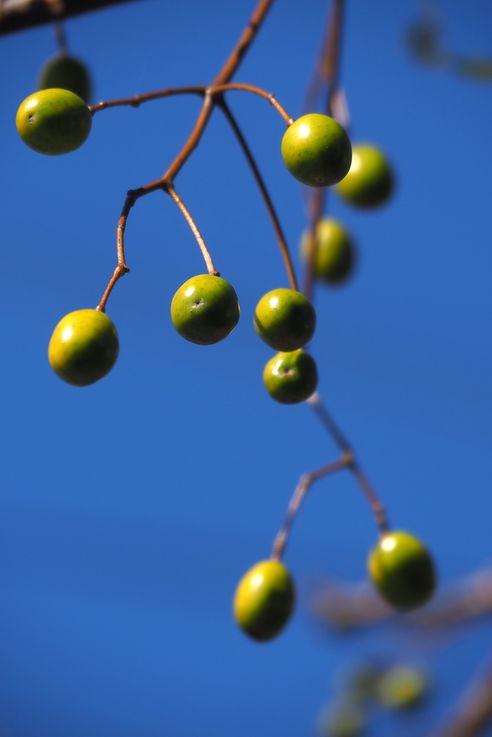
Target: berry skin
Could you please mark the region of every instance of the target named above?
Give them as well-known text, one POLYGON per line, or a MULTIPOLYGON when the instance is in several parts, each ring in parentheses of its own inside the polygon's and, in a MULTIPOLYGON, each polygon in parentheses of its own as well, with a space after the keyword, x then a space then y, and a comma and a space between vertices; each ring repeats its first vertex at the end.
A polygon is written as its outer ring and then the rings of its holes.
POLYGON ((17 130, 23 141, 30 147, 38 152, 50 155, 57 155, 71 152, 82 145, 90 133, 92 122, 92 116, 88 107, 82 99, 70 91, 55 88, 38 91, 26 98, 19 106, 16 117, 16 124, 17 130))
POLYGON ((261 641, 268 641, 277 636, 287 623, 293 610, 295 602, 295 588, 288 569, 280 562, 275 560, 266 560, 258 563, 248 570, 239 583, 236 589, 233 606, 235 620, 241 629, 254 640, 261 641))
POLYGON ((52 88, 59 88, 68 90, 79 96, 84 101, 88 102, 91 95, 91 81, 89 73, 84 63, 80 60, 66 53, 57 53, 47 61, 40 72, 38 82, 38 89, 41 90, 52 88))
POLYGON ((376 208, 386 202, 390 197, 394 188, 394 176, 390 165, 387 159, 379 149, 371 145, 363 145, 359 144, 352 147, 352 164, 346 177, 340 181, 336 188, 337 193, 349 204, 355 207, 366 209, 376 208))
POLYGON ((418 607, 426 603, 430 599, 434 592, 436 584, 436 576, 434 564, 431 556, 419 539, 407 532, 401 531, 385 533, 370 553, 368 561, 369 573, 373 583, 387 602, 397 608, 406 609, 418 607))
POLYGON ((92 384, 106 375, 114 365, 119 351, 119 342, 115 326, 109 317, 104 313, 95 309, 82 309, 67 314, 56 326, 49 343, 48 350, 48 357, 50 365, 57 375, 68 383, 77 386, 84 386, 92 384))
POLYGON ((381 677, 378 687, 378 699, 385 708, 393 710, 409 710, 419 706, 427 694, 428 690, 428 681, 424 673, 420 670, 413 667, 401 665, 397 665, 388 669, 381 677))
POLYGON ((228 336, 234 328, 239 320, 240 310, 236 293, 232 286, 221 277, 205 274, 200 274, 189 279, 175 292, 171 305, 171 319, 176 329, 181 336, 194 343, 204 345, 214 344, 228 336))
POLYGON ((315 310, 307 298, 300 292, 285 288, 279 288, 266 293, 259 301, 256 307, 254 317, 254 325, 257 333, 269 346, 278 351, 292 351, 300 348, 310 340, 315 330, 316 320, 315 310))
POLYGON ((267 362, 263 374, 263 380, 268 392, 273 399, 284 404, 292 404, 304 401, 310 397, 316 389, 318 381, 317 367, 313 358, 302 350, 301 348, 295 351, 278 353, 267 362))
POLYGON ((352 157, 351 144, 346 132, 342 126, 332 118, 326 115, 316 113, 312 113, 300 117, 289 126, 283 137, 281 145, 281 151, 284 163, 290 172, 299 180, 305 184, 316 187, 332 185, 342 180, 349 171, 352 157))
MULTIPOLYGON (((353 271, 356 258, 353 242, 347 230, 338 222, 331 218, 324 218, 319 221, 316 230, 316 251, 314 265, 314 272, 317 279, 332 285, 337 285, 342 283, 350 277, 353 271)), ((310 231, 305 231, 301 241, 301 256, 307 261, 311 239, 310 231)))

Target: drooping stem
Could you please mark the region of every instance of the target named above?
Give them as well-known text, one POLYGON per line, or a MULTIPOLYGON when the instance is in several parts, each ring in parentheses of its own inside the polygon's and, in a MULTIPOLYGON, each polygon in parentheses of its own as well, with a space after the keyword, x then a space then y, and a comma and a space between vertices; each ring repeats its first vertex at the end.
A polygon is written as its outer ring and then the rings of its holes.
POLYGON ((68 46, 67 39, 63 22, 59 21, 55 21, 53 29, 54 33, 55 41, 58 50, 60 54, 67 54, 68 50, 68 46))
POLYGON ((389 529, 389 525, 384 506, 383 506, 369 480, 365 473, 362 469, 351 446, 334 420, 326 408, 322 403, 319 396, 316 392, 307 401, 344 456, 351 459, 348 466, 370 506, 377 526, 381 535, 387 533, 389 529))
POLYGON ((225 101, 221 101, 220 106, 236 137, 247 161, 251 169, 259 190, 263 199, 274 229, 285 266, 291 288, 297 291, 298 287, 295 271, 290 253, 284 233, 270 195, 256 161, 241 129, 234 115, 233 115, 225 101))
MULTIPOLYGON (((311 94, 321 86, 326 86, 327 91, 324 109, 329 116, 333 114, 333 103, 338 93, 339 85, 340 55, 344 5, 344 0, 333 0, 332 8, 314 80, 311 86, 311 94)), ((318 188, 312 192, 309 202, 309 226, 310 236, 308 242, 303 290, 308 299, 312 299, 314 287, 315 268, 314 270, 317 249, 316 232, 317 226, 325 210, 327 193, 326 188, 318 188)))
POLYGON ((316 481, 333 474, 347 467, 350 463, 350 458, 343 456, 340 459, 330 463, 316 470, 303 475, 300 479, 295 489, 289 504, 285 520, 276 537, 272 547, 271 558, 275 560, 281 560, 285 551, 289 536, 293 525, 308 492, 311 487, 316 481))
POLYGON ((203 238, 194 220, 189 211, 180 197, 177 193, 173 185, 169 184, 165 187, 165 190, 171 197, 178 207, 191 230, 199 246, 207 268, 208 274, 218 276, 219 273, 214 264, 212 258, 203 238))
POLYGON ((228 91, 242 91, 257 95, 267 100, 281 116, 285 123, 289 126, 295 121, 272 94, 261 88, 253 85, 242 83, 226 83, 228 84, 216 85, 209 87, 208 91, 211 95, 216 96, 228 91))
POLYGON ((99 303, 97 309, 103 312, 105 311, 107 301, 117 281, 130 270, 126 262, 124 242, 124 238, 127 220, 129 214, 137 198, 135 192, 130 190, 127 194, 118 223, 117 228, 116 246, 117 250, 117 264, 99 303))

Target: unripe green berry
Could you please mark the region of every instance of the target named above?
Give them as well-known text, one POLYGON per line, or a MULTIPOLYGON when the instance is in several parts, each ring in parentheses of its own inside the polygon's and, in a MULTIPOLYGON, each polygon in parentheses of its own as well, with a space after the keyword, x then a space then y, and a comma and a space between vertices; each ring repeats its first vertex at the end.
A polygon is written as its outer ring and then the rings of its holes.
POLYGON ((232 286, 221 277, 207 274, 200 274, 189 279, 176 291, 171 304, 171 319, 176 329, 182 337, 196 344, 207 345, 216 343, 229 335, 239 320, 240 310, 236 293, 232 286))
POLYGON ((59 88, 68 90, 79 96, 84 101, 89 102, 91 94, 91 81, 89 73, 85 64, 79 59, 64 52, 59 52, 48 60, 40 71, 38 83, 38 89, 41 90, 52 88, 59 88))
POLYGON ((45 89, 32 94, 23 101, 18 109, 16 117, 16 124, 18 132, 24 142, 30 147, 38 152, 50 155, 56 155, 71 152, 82 145, 90 133, 92 122, 92 115, 86 103, 79 97, 70 91, 62 89, 45 89))
POLYGON ((419 706, 427 694, 429 686, 427 676, 418 668, 401 665, 397 665, 388 669, 381 677, 378 686, 378 699, 385 708, 393 710, 409 710, 419 706))
POLYGON ((282 139, 281 152, 285 165, 294 176, 305 184, 316 187, 332 185, 343 179, 349 170, 352 156, 350 141, 343 127, 334 119, 326 115, 315 113, 310 113, 297 119, 289 126, 282 139))
POLYGON ((259 301, 256 307, 254 315, 254 325, 257 333, 270 347, 280 351, 293 351, 305 345, 311 338, 314 332, 316 321, 315 311, 309 300, 300 292, 285 288, 279 288, 266 293, 259 301))
POLYGON ((268 361, 264 369, 263 378, 266 388, 271 397, 282 404, 293 404, 307 400, 316 390, 318 379, 316 363, 312 357, 301 349, 290 352, 279 352, 268 361))
POLYGON ((288 569, 280 562, 275 560, 266 560, 258 563, 248 570, 237 586, 234 598, 233 607, 235 620, 241 629, 254 640, 261 641, 268 641, 277 636, 287 623, 293 610, 295 602, 295 588, 288 569))
POLYGON ((390 604, 397 608, 406 609, 418 607, 426 603, 433 595, 436 584, 436 574, 432 557, 419 539, 407 532, 401 531, 397 531, 384 534, 370 553, 368 561, 368 566, 370 577, 384 599, 390 604))
MULTIPOLYGON (((341 284, 349 278, 353 271, 356 258, 353 242, 347 230, 337 221, 331 218, 325 217, 318 222, 316 229, 316 248, 314 262, 314 275, 318 280, 334 285, 341 284)), ((305 261, 310 255, 311 238, 310 231, 306 231, 303 235, 301 242, 301 255, 305 261)))
POLYGON ((107 374, 114 364, 118 355, 119 347, 118 337, 115 326, 111 320, 105 313, 95 309, 82 309, 68 314, 57 324, 49 342, 48 353, 49 363, 56 374, 66 382, 76 386, 85 386, 95 382, 107 374))
POLYGON ((353 145, 352 154, 352 162, 349 172, 336 187, 337 192, 347 203, 356 207, 368 209, 375 208, 385 203, 390 197, 394 188, 394 176, 390 165, 384 154, 375 146, 364 144, 353 145))

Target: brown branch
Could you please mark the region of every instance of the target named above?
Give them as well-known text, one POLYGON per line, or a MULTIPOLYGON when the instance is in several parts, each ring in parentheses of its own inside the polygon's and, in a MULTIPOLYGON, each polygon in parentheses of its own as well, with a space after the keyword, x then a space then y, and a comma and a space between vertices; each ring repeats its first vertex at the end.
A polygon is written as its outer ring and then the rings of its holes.
POLYGON ((440 728, 433 732, 432 737, 477 737, 484 734, 484 730, 492 723, 492 668, 489 667, 466 691, 447 722, 440 728))
POLYGON ((206 91, 205 86, 186 86, 182 87, 170 88, 144 93, 125 98, 120 98, 107 101, 103 101, 89 106, 90 111, 93 115, 98 112, 108 108, 126 106, 137 107, 143 103, 166 97, 179 95, 194 94, 204 96, 206 91))
POLYGON ((352 458, 349 468, 367 500, 371 508, 377 526, 382 536, 388 531, 389 525, 385 510, 375 491, 361 467, 351 446, 326 408, 322 403, 318 394, 314 393, 307 401, 344 456, 352 458))
MULTIPOLYGON (((315 79, 319 78, 319 87, 326 85, 327 91, 325 110, 329 116, 333 114, 332 106, 338 92, 339 84, 340 59, 344 4, 344 0, 333 0, 331 13, 327 26, 321 54, 315 79)), ((311 236, 308 241, 303 291, 308 299, 312 299, 314 289, 315 273, 314 267, 317 249, 316 232, 317 226, 325 210, 327 193, 326 188, 318 188, 311 193, 309 203, 309 230, 311 236)), ((315 80, 311 85, 311 95, 318 84, 315 80)))
POLYGON ((275 539, 272 547, 271 558, 275 560, 280 560, 284 553, 293 524, 298 514, 302 504, 309 490, 314 483, 322 478, 326 477, 346 468, 350 465, 351 459, 342 455, 340 459, 330 463, 316 470, 301 476, 292 496, 284 522, 275 539))
POLYGON ((278 102, 274 96, 263 89, 253 85, 242 83, 227 83, 229 84, 217 85, 212 85, 208 90, 210 94, 214 96, 227 91, 243 91, 260 96, 265 99, 278 111, 285 123, 289 126, 294 122, 294 119, 290 116, 282 105, 278 102))
POLYGON ((124 243, 124 237, 127 219, 130 212, 135 203, 136 199, 135 192, 131 190, 127 194, 117 226, 117 265, 111 277, 99 303, 97 309, 104 312, 108 298, 117 281, 125 275, 130 270, 126 262, 124 243))
POLYGON ((219 273, 214 264, 212 258, 203 238, 195 222, 186 206, 172 185, 170 184, 165 187, 165 191, 169 194, 178 207, 184 218, 191 230, 199 246, 207 268, 208 274, 218 276, 219 273))
POLYGON ((220 104, 221 108, 229 123, 242 149, 246 159, 251 169, 264 202, 275 232, 277 240, 285 266, 291 288, 297 291, 298 287, 295 271, 290 253, 284 233, 270 195, 258 166, 250 148, 235 117, 230 110, 224 100, 220 104))
POLYGON ((385 623, 388 619, 397 618, 397 621, 419 631, 442 632, 447 629, 469 624, 492 615, 492 566, 467 575, 451 586, 430 605, 415 613, 404 615, 395 615, 394 611, 365 583, 344 586, 331 582, 321 587, 316 597, 315 610, 319 619, 334 628, 346 631, 357 631, 367 627, 385 623))
POLYGON ((91 12, 128 1, 129 0, 3 0, 0 4, 0 36, 60 20, 76 16, 83 13, 91 12))
MULTIPOLYGON (((123 235, 130 210, 139 198, 158 190, 168 190, 177 175, 199 143, 208 123, 215 104, 214 98, 206 91, 200 111, 190 134, 181 150, 161 178, 153 181, 128 193, 118 225, 117 250, 117 265, 99 304, 99 309, 104 310, 108 298, 115 284, 128 270, 124 259, 123 242, 123 235)), ((215 78, 211 86, 227 84, 236 71, 260 28, 274 0, 259 0, 249 22, 228 58, 215 78)))

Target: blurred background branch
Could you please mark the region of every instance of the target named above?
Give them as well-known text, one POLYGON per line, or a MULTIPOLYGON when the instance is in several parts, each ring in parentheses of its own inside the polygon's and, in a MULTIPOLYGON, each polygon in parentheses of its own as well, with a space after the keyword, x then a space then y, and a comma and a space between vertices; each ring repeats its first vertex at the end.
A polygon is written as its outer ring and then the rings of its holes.
POLYGON ((0 0, 0 35, 4 35, 66 18, 75 16, 125 2, 129 2, 131 0, 0 0))

